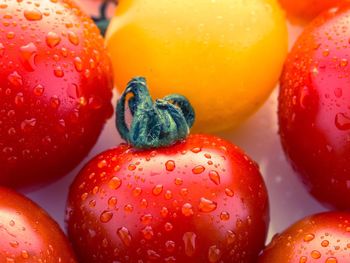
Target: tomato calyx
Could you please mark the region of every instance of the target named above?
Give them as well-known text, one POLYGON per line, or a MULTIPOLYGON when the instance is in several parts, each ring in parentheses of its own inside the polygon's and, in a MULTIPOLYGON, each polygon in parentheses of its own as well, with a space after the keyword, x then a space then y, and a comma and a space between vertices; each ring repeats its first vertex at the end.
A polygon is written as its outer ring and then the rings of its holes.
POLYGON ((194 110, 187 98, 181 95, 176 94, 172 94, 160 99, 153 101, 148 90, 145 77, 135 77, 128 83, 127 87, 117 102, 116 113, 116 126, 122 138, 134 147, 141 149, 146 149, 163 147, 172 145, 176 142, 184 139, 188 136, 190 129, 194 123, 195 115, 194 110), (127 101, 133 119, 129 129, 126 123, 125 116, 125 105, 127 101), (128 95, 132 95, 130 98, 128 95))

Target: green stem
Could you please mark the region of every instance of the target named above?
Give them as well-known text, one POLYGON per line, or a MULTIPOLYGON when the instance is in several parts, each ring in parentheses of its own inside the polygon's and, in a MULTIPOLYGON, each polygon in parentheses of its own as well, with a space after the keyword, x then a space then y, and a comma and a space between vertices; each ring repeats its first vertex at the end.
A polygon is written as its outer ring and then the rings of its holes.
POLYGON ((189 101, 183 96, 175 94, 167 96, 163 99, 159 99, 153 102, 147 87, 145 78, 141 77, 136 77, 129 82, 126 89, 121 96, 117 103, 116 112, 116 125, 121 137, 136 148, 145 149, 162 147, 171 145, 177 141, 184 139, 188 136, 190 127, 192 127, 195 118, 194 111, 189 101), (125 105, 129 94, 133 95, 128 100, 129 109, 133 118, 129 130, 125 120, 125 105))

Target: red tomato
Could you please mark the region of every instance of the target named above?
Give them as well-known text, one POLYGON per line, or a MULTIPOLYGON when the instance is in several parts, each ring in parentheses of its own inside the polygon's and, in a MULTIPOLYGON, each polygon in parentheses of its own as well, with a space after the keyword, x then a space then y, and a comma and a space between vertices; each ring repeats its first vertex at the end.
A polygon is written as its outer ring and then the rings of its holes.
POLYGON ((110 103, 112 86, 110 61, 103 46, 103 39, 94 23, 70 1, 66 0, 19 1, 9 0, 1 3, 0 8, 1 21, 0 28, 0 183, 13 186, 21 186, 45 181, 64 174, 78 164, 96 142, 106 119, 112 114, 112 107, 110 103))
POLYGON ((350 3, 326 13, 319 17, 307 27, 294 46, 287 59, 281 79, 281 86, 279 100, 279 120, 282 145, 293 166, 304 181, 312 195, 325 204, 342 209, 350 209, 350 124, 350 66, 347 62, 350 58, 350 46, 349 42, 350 28, 350 3))
POLYGON ((310 263, 314 262, 337 263, 345 263, 349 262, 350 254, 350 214, 343 212, 329 212, 310 216, 301 220, 290 227, 281 234, 275 236, 272 241, 263 252, 260 256, 258 262, 261 263, 310 263))
POLYGON ((83 263, 96 262, 210 262, 255 262, 265 240, 269 220, 268 211, 268 199, 265 186, 256 164, 234 145, 219 138, 207 135, 191 135, 186 139, 171 146, 152 150, 136 150, 127 145, 121 145, 117 148, 104 152, 92 160, 80 173, 70 189, 67 213, 68 231, 79 258, 83 263))
POLYGON ((0 262, 13 263, 35 263, 39 262, 58 263, 58 262, 71 263, 77 262, 68 240, 55 221, 42 209, 30 200, 6 188, 0 187, 0 262))
POLYGON ((289 17, 293 19, 298 19, 302 21, 310 21, 322 12, 326 10, 335 6, 343 1, 344 3, 344 0, 279 0, 279 1, 282 6, 286 11, 289 17))

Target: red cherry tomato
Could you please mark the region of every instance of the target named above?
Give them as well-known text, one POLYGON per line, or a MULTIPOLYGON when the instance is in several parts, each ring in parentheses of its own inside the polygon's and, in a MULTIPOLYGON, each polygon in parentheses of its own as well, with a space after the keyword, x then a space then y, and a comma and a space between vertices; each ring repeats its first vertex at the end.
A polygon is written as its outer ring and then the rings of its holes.
POLYGON ((30 200, 6 188, 0 187, 0 262, 13 263, 61 262, 68 263, 73 263, 77 262, 68 240, 55 221, 42 209, 30 200))
POLYGON ((190 135, 187 139, 169 147, 160 148, 155 150, 137 150, 126 145, 104 152, 92 160, 80 173, 70 189, 67 213, 68 231, 79 258, 83 263, 96 262, 234 262, 255 262, 265 240, 269 220, 268 211, 268 199, 265 186, 256 164, 234 145, 219 138, 207 135, 190 135))
POLYGON ((343 1, 344 3, 344 0, 279 0, 279 1, 282 6, 286 11, 289 17, 293 19, 293 20, 298 19, 305 22, 312 20, 314 18, 322 12, 337 5, 343 1))
POLYGON ((110 103, 112 86, 110 61, 103 46, 103 40, 92 20, 85 15, 70 1, 61 0, 23 1, 10 0, 1 3, 0 8, 1 21, 0 28, 0 183, 13 186, 20 186, 43 182, 64 174, 78 164, 96 142, 105 121, 112 114, 112 107, 110 103))
POLYGON ((286 61, 284 71, 281 78, 281 86, 279 100, 279 119, 281 140, 284 149, 291 162, 307 186, 312 195, 325 204, 342 209, 350 209, 349 197, 350 193, 350 93, 349 85, 350 81, 350 66, 348 62, 350 58, 350 45, 349 41, 350 29, 350 3, 324 14, 319 17, 307 27, 294 46, 286 61))
POLYGON ((350 214, 343 212, 329 212, 310 216, 301 220, 290 227, 281 234, 275 236, 271 242, 259 257, 258 263, 310 263, 316 262, 335 263, 344 263, 349 262, 350 254, 349 250, 350 246, 350 214))

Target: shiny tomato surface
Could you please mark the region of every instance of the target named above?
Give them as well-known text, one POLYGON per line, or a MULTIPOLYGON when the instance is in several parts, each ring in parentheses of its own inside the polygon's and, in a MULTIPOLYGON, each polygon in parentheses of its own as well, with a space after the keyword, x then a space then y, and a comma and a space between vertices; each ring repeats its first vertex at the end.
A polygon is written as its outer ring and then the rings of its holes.
POLYGON ((77 177, 70 189, 67 213, 68 231, 78 256, 81 262, 198 262, 254 262, 263 246, 266 236, 269 219, 268 212, 268 199, 265 186, 256 164, 234 145, 216 137, 205 135, 190 135, 187 139, 169 147, 143 151, 134 149, 127 145, 122 145, 99 155, 87 164, 77 177))
POLYGON ((68 240, 56 222, 43 210, 37 205, 30 200, 6 188, 0 187, 0 262, 5 263, 37 263, 41 262, 54 263, 73 263, 77 262, 68 240))
POLYGON ((73 2, 68 0, 58 0, 24 1, 8 0, 0 3, 0 132, 0 184, 15 186, 26 186, 45 182, 64 174, 78 164, 95 143, 107 118, 111 116, 112 108, 110 101, 112 94, 112 82, 110 62, 103 45, 103 40, 97 28, 89 17, 83 14, 73 2))
POLYGON ((347 4, 338 9, 334 9, 320 16, 307 27, 294 46, 287 59, 281 79, 281 86, 279 98, 279 120, 282 145, 293 166, 300 175, 312 195, 325 204, 342 209, 350 209, 350 91, 349 87, 350 81, 350 66, 348 62, 350 58, 350 4, 347 4))
POLYGON ((275 236, 259 258, 258 263, 315 263, 319 262, 328 263, 345 263, 349 262, 350 256, 350 214, 343 212, 328 212, 307 217, 294 224, 282 233, 275 236))

